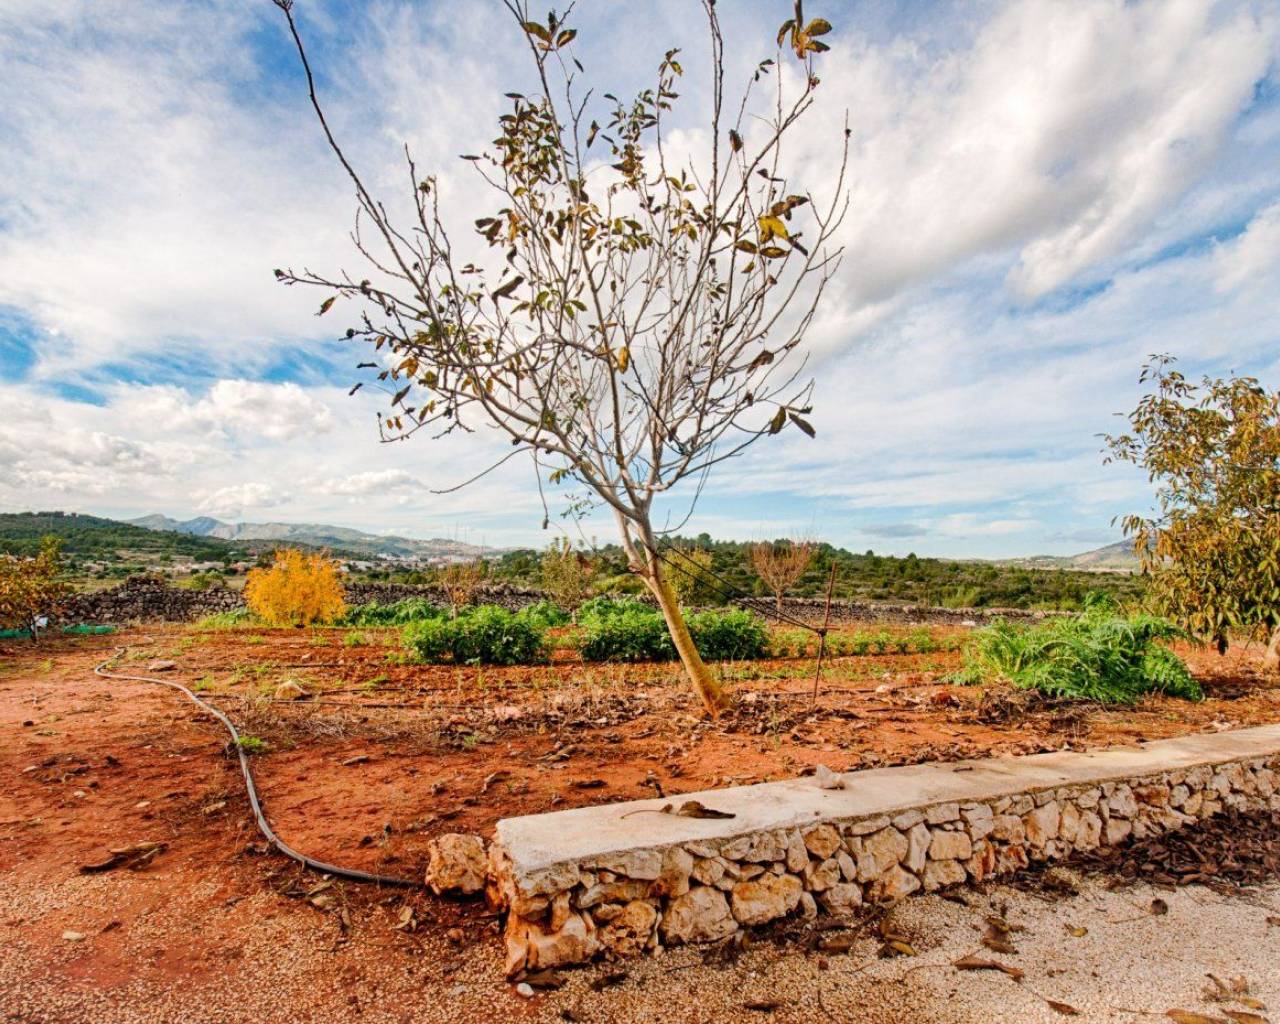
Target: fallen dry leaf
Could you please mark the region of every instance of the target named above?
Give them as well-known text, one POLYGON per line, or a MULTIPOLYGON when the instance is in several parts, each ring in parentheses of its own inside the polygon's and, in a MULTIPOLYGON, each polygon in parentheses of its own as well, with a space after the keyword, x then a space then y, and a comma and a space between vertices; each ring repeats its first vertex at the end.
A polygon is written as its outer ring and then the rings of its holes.
POLYGON ((1070 1004, 1056 1000, 1050 999, 1046 999, 1046 1004, 1057 1013, 1068 1016, 1075 1016, 1080 1014, 1079 1010, 1070 1004))
POLYGON ((1016 980, 1020 980, 1025 976, 1025 972, 1018 968, 993 960, 972 956, 967 956, 953 963, 957 969, 966 971, 987 970, 995 970, 1003 973, 1016 980))
POLYGON ((1178 1024, 1229 1024, 1222 1018, 1205 1015, 1196 1012, 1178 1009, 1167 1010, 1166 1015, 1178 1024))

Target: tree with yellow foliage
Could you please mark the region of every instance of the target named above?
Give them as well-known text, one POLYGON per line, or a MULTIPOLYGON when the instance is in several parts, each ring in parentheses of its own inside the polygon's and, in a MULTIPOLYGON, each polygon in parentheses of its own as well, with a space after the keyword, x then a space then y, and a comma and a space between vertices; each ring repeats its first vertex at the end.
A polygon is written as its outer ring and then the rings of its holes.
POLYGON ((25 558, 0 554, 0 628, 29 630, 34 638, 41 619, 56 612, 69 589, 61 577, 60 554, 60 540, 52 536, 43 538, 39 553, 33 557, 25 558))
POLYGON ((297 549, 285 548, 276 551, 273 565, 268 568, 258 568, 250 571, 245 588, 245 598, 250 609, 261 618, 272 625, 306 626, 316 622, 331 622, 342 616, 346 608, 342 586, 338 578, 336 563, 319 553, 305 554, 297 549))

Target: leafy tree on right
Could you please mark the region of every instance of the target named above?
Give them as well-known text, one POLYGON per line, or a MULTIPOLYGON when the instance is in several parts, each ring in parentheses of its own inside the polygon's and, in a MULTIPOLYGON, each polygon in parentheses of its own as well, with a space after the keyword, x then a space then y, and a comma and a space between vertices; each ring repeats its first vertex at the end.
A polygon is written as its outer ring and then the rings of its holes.
POLYGON ((1253 377, 1203 378, 1199 384, 1190 382, 1175 368, 1172 356, 1152 356, 1139 378, 1152 389, 1129 416, 1130 433, 1105 437, 1112 458, 1142 466, 1157 489, 1157 508, 1149 518, 1132 513, 1121 520, 1126 535, 1132 537, 1158 609, 1225 653, 1231 636, 1270 637, 1265 665, 1280 669, 1280 392, 1270 392, 1253 377))

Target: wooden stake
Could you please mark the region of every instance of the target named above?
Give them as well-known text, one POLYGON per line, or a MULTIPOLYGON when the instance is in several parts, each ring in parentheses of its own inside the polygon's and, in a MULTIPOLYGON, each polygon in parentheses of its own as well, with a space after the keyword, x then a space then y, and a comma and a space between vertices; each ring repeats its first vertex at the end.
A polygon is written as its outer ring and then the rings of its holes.
POLYGON ((820 631, 820 646, 815 671, 811 703, 816 704, 819 691, 820 674, 825 654, 827 633, 830 619, 831 604, 836 572, 836 564, 833 560, 831 565, 825 603, 823 626, 820 631))

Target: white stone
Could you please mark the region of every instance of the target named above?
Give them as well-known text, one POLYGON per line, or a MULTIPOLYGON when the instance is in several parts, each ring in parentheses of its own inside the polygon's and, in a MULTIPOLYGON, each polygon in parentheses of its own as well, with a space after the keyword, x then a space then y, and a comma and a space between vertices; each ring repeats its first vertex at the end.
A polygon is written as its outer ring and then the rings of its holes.
POLYGON ((661 923, 661 933, 664 941, 671 945, 685 943, 718 941, 733 933, 738 927, 730 911, 729 903, 724 894, 716 888, 697 886, 668 904, 661 923))
POLYGON ((663 854, 657 849, 635 849, 621 851, 596 858, 584 866, 612 872, 628 878, 642 880, 657 880, 662 872, 663 854))
POLYGON ((820 862, 812 862, 806 866, 803 876, 805 887, 808 891, 820 892, 830 888, 841 880, 841 873, 838 861, 833 857, 820 862))
POLYGON ((669 847, 663 854, 661 871, 650 892, 654 895, 664 895, 670 897, 681 896, 689 890, 690 877, 694 866, 694 860, 691 854, 679 847, 669 847))
POLYGON ((908 853, 908 842, 905 836, 895 828, 887 827, 864 839, 864 851, 875 858, 877 876, 881 875, 891 867, 897 865, 908 853))
POLYGON ((879 878, 872 887, 872 897, 876 902, 893 901, 901 898, 921 888, 921 882, 915 875, 903 870, 900 866, 894 865, 879 878))
POLYGON ((638 955, 648 946, 658 919, 658 913, 648 901, 636 900, 628 903, 612 921, 599 931, 600 946, 615 956, 626 957, 638 955))
POLYGON ((824 908, 831 914, 835 916, 850 916, 863 902, 863 895, 861 885, 845 882, 833 886, 822 894, 820 899, 824 908))
POLYGON ((448 833, 430 840, 427 845, 428 859, 426 882, 437 895, 447 892, 470 894, 481 891, 485 887, 488 871, 488 859, 483 841, 478 835, 461 833, 448 833))
POLYGON ((907 870, 918 873, 922 870, 927 859, 928 852, 932 837, 928 826, 921 822, 910 829, 907 834, 908 844, 908 850, 903 862, 907 870))
POLYGON ((816 858, 823 859, 829 858, 841 847, 842 843, 840 835, 831 825, 823 824, 807 830, 803 837, 804 844, 808 851, 816 858))
POLYGON ((788 837, 785 862, 788 869, 794 873, 799 873, 807 866, 809 858, 809 852, 804 840, 799 831, 795 830, 790 833, 788 837))
POLYGON ((972 855, 972 843, 967 834, 963 832, 939 831, 934 830, 928 850, 928 857, 932 861, 966 859, 972 855))
POLYGON ((926 891, 933 891, 948 886, 963 883, 967 877, 965 868, 955 860, 932 860, 926 866, 923 873, 923 886, 926 891))
POLYGON ((1081 815, 1079 825, 1074 842, 1077 849, 1086 851, 1094 849, 1100 845, 1102 828, 1102 820, 1095 811, 1087 811, 1081 815))
POLYGON ((996 840, 1013 844, 1018 844, 1025 841, 1025 829, 1022 818, 1015 814, 1003 814, 995 817, 992 830, 990 834, 996 840))
POLYGON ((725 867, 715 859, 701 859, 696 861, 691 873, 693 879, 705 885, 711 885, 720 880, 725 874, 725 867))
POLYGON ((1124 818, 1132 818, 1138 812, 1138 805, 1131 789, 1127 785, 1118 788, 1108 801, 1107 806, 1109 811, 1112 816, 1124 818))
POLYGON ((960 816, 959 804, 953 803, 944 803, 928 808, 925 813, 926 821, 932 825, 936 825, 958 820, 960 816))
POLYGON ((1027 840, 1035 849, 1043 848, 1047 842, 1057 837, 1061 819, 1061 807, 1055 802, 1049 802, 1028 813, 1023 820, 1027 840))
POLYGON ((1133 825, 1130 821, 1119 818, 1110 818, 1106 824, 1106 845, 1111 846, 1116 845, 1128 837, 1133 832, 1133 825))
POLYGON ((794 910, 798 904, 803 888, 801 881, 793 875, 770 875, 762 876, 759 880, 741 882, 736 885, 731 895, 731 907, 734 919, 745 925, 758 925, 784 916, 794 910))
POLYGON ((1075 841, 1081 820, 1081 812, 1074 803, 1067 802, 1062 804, 1058 832, 1059 837, 1065 842, 1071 843, 1075 841))
POLYGON ((846 788, 843 777, 826 766, 819 763, 815 770, 814 778, 820 788, 826 790, 837 790, 846 788))

